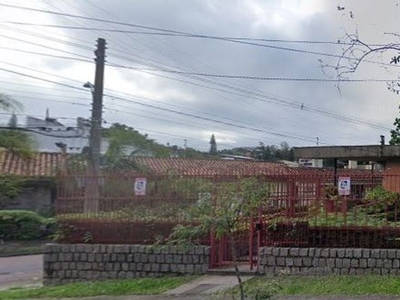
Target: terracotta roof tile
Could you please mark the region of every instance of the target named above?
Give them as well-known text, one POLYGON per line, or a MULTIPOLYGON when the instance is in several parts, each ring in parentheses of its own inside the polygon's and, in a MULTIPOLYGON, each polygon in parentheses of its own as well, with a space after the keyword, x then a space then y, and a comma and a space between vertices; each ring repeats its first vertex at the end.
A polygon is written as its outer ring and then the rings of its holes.
MULTIPOLYGON (((225 176, 240 175, 244 176, 265 175, 277 176, 284 175, 313 176, 311 175, 324 176, 333 176, 333 170, 327 169, 292 168, 280 163, 248 161, 223 160, 219 159, 195 159, 171 158, 136 157, 135 161, 146 170, 157 175, 175 174, 189 176, 225 176)), ((33 177, 54 177, 60 168, 62 159, 61 153, 36 153, 29 159, 24 159, 17 155, 4 151, 0 151, 0 175, 8 174, 20 176, 33 177)), ((337 174, 340 176, 351 176, 371 174, 371 170, 349 169, 340 169, 337 174)), ((379 171, 374 171, 375 175, 383 174, 379 171)))
POLYGON ((283 164, 266 162, 241 161, 213 159, 195 159, 173 158, 136 157, 135 160, 139 165, 156 174, 163 175, 171 173, 174 174, 190 176, 213 176, 236 175, 250 176, 255 175, 286 175, 290 173, 288 167, 283 164))
POLYGON ((31 177, 54 177, 60 165, 61 161, 61 153, 35 153, 31 158, 27 159, 22 158, 22 157, 12 153, 4 151, 0 151, 0 175, 11 175, 31 177))

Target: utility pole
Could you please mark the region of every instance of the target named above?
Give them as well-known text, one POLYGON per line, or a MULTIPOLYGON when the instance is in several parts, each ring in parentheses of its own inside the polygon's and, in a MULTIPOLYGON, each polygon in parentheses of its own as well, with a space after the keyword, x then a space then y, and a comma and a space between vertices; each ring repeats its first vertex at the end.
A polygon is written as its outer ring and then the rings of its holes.
POLYGON ((103 95, 104 75, 105 53, 105 47, 106 43, 104 38, 99 38, 97 41, 97 48, 94 53, 95 53, 96 70, 95 71, 95 81, 94 85, 87 83, 83 86, 91 88, 92 98, 91 127, 90 131, 89 144, 90 152, 89 150, 88 177, 86 183, 85 193, 84 212, 87 213, 97 213, 99 206, 99 183, 100 155, 101 146, 102 126, 103 95))
POLYGON ((99 38, 97 41, 97 48, 95 52, 96 59, 95 57, 96 66, 94 88, 92 92, 93 99, 92 108, 91 118, 90 145, 90 166, 92 175, 97 176, 100 166, 100 152, 101 146, 102 124, 103 96, 104 75, 105 55, 105 47, 106 43, 104 38, 99 38))

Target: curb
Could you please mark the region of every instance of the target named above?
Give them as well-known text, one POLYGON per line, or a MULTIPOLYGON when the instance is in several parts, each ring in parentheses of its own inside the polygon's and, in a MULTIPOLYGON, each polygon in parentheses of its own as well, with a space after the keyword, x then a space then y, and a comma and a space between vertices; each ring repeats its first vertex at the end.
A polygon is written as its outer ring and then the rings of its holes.
POLYGON ((26 252, 16 252, 4 253, 0 253, 0 258, 13 257, 23 256, 38 255, 43 255, 44 253, 44 251, 42 250, 38 251, 26 252))

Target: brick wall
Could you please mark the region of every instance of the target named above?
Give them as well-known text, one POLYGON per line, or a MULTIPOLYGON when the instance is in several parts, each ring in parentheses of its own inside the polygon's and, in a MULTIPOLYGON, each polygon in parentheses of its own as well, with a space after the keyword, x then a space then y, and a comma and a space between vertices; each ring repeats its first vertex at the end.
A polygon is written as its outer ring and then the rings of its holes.
POLYGON ((158 276, 170 274, 180 275, 181 274, 203 274, 208 270, 209 262, 209 246, 197 246, 184 249, 172 246, 156 247, 140 245, 101 245, 79 244, 48 244, 45 249, 44 260, 44 285, 88 280, 117 279, 150 276, 158 276))
POLYGON ((278 275, 283 272, 295 275, 353 275, 374 274, 385 275, 389 274, 400 275, 400 250, 394 249, 359 249, 325 248, 285 248, 263 247, 260 250, 260 273, 267 275, 278 275))
POLYGON ((395 160, 393 161, 388 161, 385 168, 385 171, 382 182, 382 186, 387 190, 393 192, 400 192, 400 161, 395 160))

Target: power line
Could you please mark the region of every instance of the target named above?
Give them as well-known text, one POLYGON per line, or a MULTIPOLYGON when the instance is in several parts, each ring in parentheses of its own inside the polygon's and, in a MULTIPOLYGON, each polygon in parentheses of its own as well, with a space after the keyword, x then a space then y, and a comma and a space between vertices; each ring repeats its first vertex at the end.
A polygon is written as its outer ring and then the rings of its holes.
MULTIPOLYGON (((333 118, 348 122, 357 123, 361 125, 373 126, 374 127, 388 129, 388 128, 378 124, 374 124, 363 120, 347 116, 334 113, 316 108, 307 105, 307 106, 299 102, 289 101, 281 99, 278 97, 270 97, 253 92, 245 91, 241 91, 243 90, 237 88, 235 89, 241 92, 246 92, 254 95, 258 97, 262 97, 273 101, 273 103, 292 107, 303 110, 308 110, 308 111, 324 115, 333 118)), ((46 74, 51 76, 55 76, 66 80, 70 80, 75 82, 79 82, 79 81, 68 78, 37 70, 30 69, 37 72, 46 74)), ((45 79, 33 76, 28 76, 36 79, 48 81, 45 79)), ((73 87, 75 89, 86 92, 86 89, 82 88, 73 87)), ((65 85, 57 82, 51 81, 51 82, 56 84, 60 84, 67 87, 71 87, 70 85, 65 85)), ((7 63, 21 68, 27 68, 25 67, 19 66, 15 64, 7 63)), ((246 96, 250 96, 249 94, 246 96)), ((261 99, 255 98, 259 100, 261 99)))
MULTIPOLYGON (((81 132, 82 133, 78 135, 68 136, 53 134, 48 134, 48 132, 40 131, 32 129, 34 128, 22 127, 14 127, 4 126, 0 126, 0 129, 5 130, 9 130, 22 131, 40 134, 41 135, 54 137, 63 138, 78 138, 83 136, 83 131, 78 128, 81 132)), ((64 132, 69 132, 72 130, 57 130, 57 133, 64 132)), ((37 127, 37 129, 40 129, 42 127, 37 127)))
MULTIPOLYGON (((211 88, 206 86, 193 83, 194 82, 189 82, 185 80, 181 80, 174 78, 170 78, 171 79, 181 81, 187 83, 196 85, 208 88, 211 88)), ((309 108, 309 105, 308 107, 303 110, 306 110, 316 112, 316 111, 309 108)), ((303 104, 300 103, 298 106, 297 104, 295 108, 301 107, 299 106, 301 105, 303 108, 303 104)), ((157 74, 151 73, 151 74, 164 77, 166 76, 164 76, 157 74)), ((367 125, 367 123, 363 121, 361 123, 365 125, 367 125)), ((349 121, 348 117, 345 121, 349 121)), ((227 92, 219 89, 216 89, 225 92, 227 92)), ((380 126, 379 124, 378 126, 382 128, 381 124, 380 126)), ((144 72, 143 70, 140 71, 144 72)), ((386 127, 385 127, 386 129, 388 128, 386 127)), ((168 78, 169 78, 169 77, 165 77, 168 78)), ((148 73, 150 73, 149 71, 148 73)), ((241 94, 240 96, 242 96, 241 94)), ((375 128, 375 125, 374 126, 375 128)))
POLYGON ((202 87, 240 96, 245 96, 259 101, 272 103, 274 104, 281 105, 305 111, 314 112, 312 113, 320 114, 325 116, 343 121, 348 122, 359 124, 381 129, 391 129, 381 124, 375 124, 364 120, 325 110, 315 107, 309 105, 305 105, 303 102, 291 100, 287 100, 281 97, 274 95, 269 95, 261 94, 256 92, 243 89, 237 87, 233 87, 227 84, 221 83, 217 83, 210 81, 204 81, 210 83, 215 84, 220 87, 228 88, 236 92, 228 91, 223 89, 207 86, 201 84, 190 82, 186 80, 176 79, 163 75, 156 74, 151 72, 141 71, 146 73, 176 80, 186 83, 202 87), (237 92, 242 93, 244 94, 238 94, 237 92))
MULTIPOLYGON (((21 116, 26 117, 34 117, 41 118, 44 116, 40 115, 23 114, 19 113, 16 114, 14 113, 0 112, 0 115, 10 115, 8 116, 16 115, 17 117, 21 116)), ((76 118, 72 117, 61 117, 53 116, 50 118, 59 119, 72 120, 76 120, 76 118)))
MULTIPOLYGON (((93 48, 79 44, 67 41, 61 39, 46 35, 40 34, 36 32, 32 32, 2 25, 0 25, 0 28, 2 28, 6 30, 13 31, 21 33, 46 40, 47 42, 50 41, 58 43, 60 43, 78 48, 85 50, 90 50, 92 52, 93 48)), ((84 42, 88 42, 86 41, 80 41, 79 39, 80 43, 84 42)), ((41 45, 41 47, 46 47, 45 45, 41 45)), ((32 43, 30 42, 25 42, 28 43, 32 43)), ((73 39, 77 40, 76 38, 73 39)), ((1 3, 0 6, 2 5, 1 3)))
MULTIPOLYGON (((175 70, 161 69, 157 69, 148 71, 157 71, 183 75, 194 75, 198 76, 219 78, 238 79, 258 80, 267 81, 283 81, 306 82, 348 82, 361 83, 365 82, 369 83, 374 82, 400 82, 400 79, 338 79, 334 79, 312 78, 300 78, 278 77, 272 77, 254 76, 236 75, 214 74, 205 73, 189 72, 179 71, 175 70)), ((129 69, 140 71, 144 71, 138 68, 125 66, 116 64, 109 63, 106 65, 113 67, 129 69)))
MULTIPOLYGON (((154 27, 144 26, 129 23, 115 22, 115 24, 153 30, 162 31, 166 30, 167 32, 138 31, 117 29, 76 26, 72 26, 51 24, 44 24, 24 22, 7 21, 3 23, 16 25, 31 26, 66 29, 88 31, 98 31, 115 33, 147 35, 162 36, 189 37, 208 38, 225 40, 246 41, 253 41, 273 43, 283 43, 306 44, 319 44, 326 45, 349 46, 353 45, 353 43, 343 42, 339 40, 335 42, 331 41, 309 40, 300 40, 278 39, 255 38, 247 37, 225 36, 221 36, 207 35, 187 33, 179 31, 169 30, 154 27)), ((384 46, 384 44, 377 44, 371 43, 370 46, 384 46)), ((74 17, 83 18, 83 16, 74 15, 74 17)), ((73 15, 69 14, 66 16, 70 17, 73 15)), ((95 21, 100 21, 100 19, 96 19, 95 21)), ((104 20, 103 21, 108 23, 108 21, 104 20)))
POLYGON ((84 62, 92 63, 94 62, 90 60, 77 58, 73 57, 69 57, 54 55, 50 54, 42 53, 31 51, 7 47, 0 46, 0 49, 2 49, 14 51, 19 52, 36 55, 54 58, 60 59, 64 59, 77 61, 84 62))
MULTIPOLYGON (((57 48, 51 47, 48 45, 40 44, 24 40, 13 37, 11 37, 4 35, 0 35, 0 37, 28 44, 40 47, 44 47, 44 48, 56 51, 63 53, 69 54, 77 56, 90 60, 87 56, 75 53, 68 51, 62 50, 57 48)), ((69 45, 66 43, 65 41, 61 43, 69 45)), ((60 43, 61 39, 60 41, 57 41, 60 43)))
POLYGON ((62 86, 67 87, 78 90, 85 90, 86 92, 86 89, 77 87, 70 85, 46 79, 35 76, 30 75, 14 71, 3 68, 0 68, 0 70, 6 72, 22 76, 30 78, 39 80, 50 83, 55 84, 62 86))
MULTIPOLYGON (((192 75, 206 77, 220 78, 235 79, 258 80, 264 81, 303 82, 329 82, 352 83, 391 82, 400 82, 400 79, 375 79, 371 78, 365 79, 335 79, 313 78, 301 78, 279 77, 250 76, 242 75, 213 74, 207 73, 191 72, 165 69, 163 68, 155 69, 144 69, 126 66, 121 65, 112 63, 107 63, 108 66, 113 67, 126 69, 130 69, 138 71, 154 71, 163 72, 182 75, 192 75)), ((42 53, 0 46, 1 49, 11 50, 26 53, 48 57, 63 59, 67 59, 76 61, 94 63, 89 60, 70 57, 66 57, 49 54, 42 53)))
MULTIPOLYGON (((4 6, 19 9, 64 16, 76 18, 100 22, 144 29, 149 30, 157 31, 181 35, 185 37, 211 39, 218 40, 248 45, 269 48, 278 50, 282 50, 289 51, 306 54, 311 54, 344 59, 353 60, 358 60, 353 57, 346 57, 342 55, 326 53, 305 50, 271 45, 262 44, 251 42, 244 40, 233 39, 226 37, 211 36, 211 35, 194 34, 185 32, 154 27, 115 21, 108 20, 65 13, 52 11, 43 9, 38 9, 19 6, 6 4, 0 4, 0 6, 4 6)), ((364 61, 366 62, 378 64, 382 64, 383 63, 366 60, 364 61)), ((386 64, 389 66, 400 67, 396 65, 390 64, 386 64)), ((36 24, 30 24, 31 26, 36 24)))
POLYGON ((142 103, 137 101, 131 100, 116 96, 105 94, 103 95, 105 96, 118 99, 127 101, 143 106, 150 107, 155 109, 162 110, 170 112, 181 115, 183 115, 194 118, 208 121, 216 123, 223 124, 239 128, 247 129, 255 131, 269 134, 277 136, 306 141, 313 141, 314 143, 314 139, 303 138, 289 135, 272 132, 253 127, 251 127, 244 125, 240 125, 225 121, 217 120, 212 118, 200 116, 188 113, 178 111, 171 109, 165 108, 161 108, 157 106, 150 104, 142 103))

